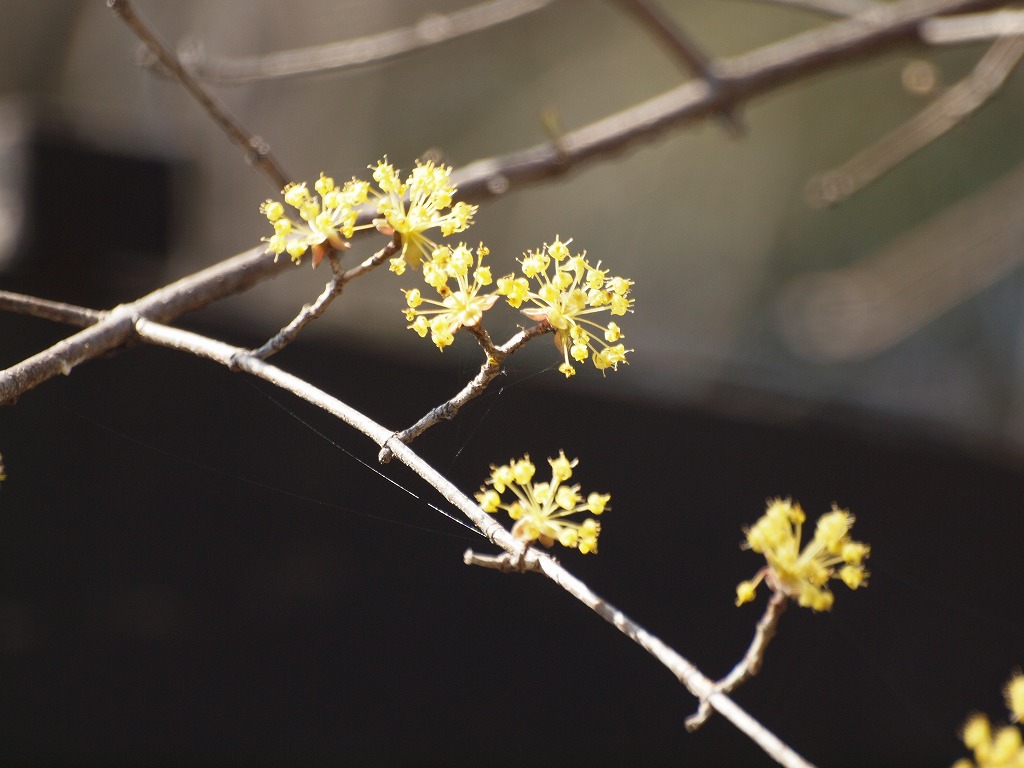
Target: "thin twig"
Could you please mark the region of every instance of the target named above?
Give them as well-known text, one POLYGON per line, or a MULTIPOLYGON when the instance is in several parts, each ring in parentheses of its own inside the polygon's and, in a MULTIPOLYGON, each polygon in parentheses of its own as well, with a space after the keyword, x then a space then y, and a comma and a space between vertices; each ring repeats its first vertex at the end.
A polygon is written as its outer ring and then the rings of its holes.
POLYGON ((356 267, 346 271, 341 269, 339 254, 332 249, 327 256, 333 275, 323 291, 312 304, 305 304, 295 318, 274 336, 253 352, 254 356, 265 359, 278 352, 293 341, 304 327, 321 316, 334 299, 342 293, 345 285, 353 279, 375 268, 401 250, 401 236, 397 234, 386 246, 356 267))
POLYGON ((905 0, 882 5, 868 17, 844 19, 733 58, 717 60, 715 73, 727 87, 717 93, 704 80, 692 80, 647 101, 563 135, 557 149, 547 142, 515 153, 476 161, 453 173, 452 178, 466 198, 478 201, 507 194, 513 188, 558 176, 583 163, 619 153, 633 145, 648 142, 672 128, 714 114, 822 70, 908 42, 919 41, 919 26, 931 16, 990 8, 1001 4, 1001 0, 905 0))
POLYGON ((283 188, 290 180, 280 167, 271 152, 269 145, 263 139, 248 132, 237 119, 232 116, 224 105, 211 94, 183 67, 176 55, 167 48, 137 13, 130 0, 107 0, 107 5, 135 34, 147 47, 165 69, 173 74, 204 109, 211 118, 245 154, 247 162, 256 167, 274 181, 278 189, 283 188))
MULTIPOLYGON (((433 426, 443 421, 453 419, 463 406, 483 393, 491 382, 502 372, 504 360, 531 340, 552 330, 547 323, 543 322, 522 330, 509 339, 506 343, 500 346, 494 345, 486 331, 478 325, 464 328, 475 336, 486 354, 486 359, 477 375, 458 393, 444 403, 434 408, 414 424, 394 435, 395 439, 408 444, 433 426)), ((381 463, 388 463, 392 457, 385 446, 379 457, 381 463)))
POLYGON ((7 311, 82 327, 87 327, 101 320, 106 313, 69 304, 6 291, 0 291, 0 311, 7 311))
POLYGON ((207 56, 198 50, 187 63, 189 71, 198 79, 219 84, 235 84, 339 71, 381 62, 490 28, 544 8, 555 0, 490 0, 449 14, 434 13, 426 15, 415 25, 360 38, 323 45, 246 57, 207 56))
MULTIPOLYGON (((1024 34, 1024 10, 997 10, 979 13, 967 13, 954 16, 927 19, 920 25, 919 34, 922 42, 931 45, 957 45, 1008 36, 1024 34)), ((835 17, 848 17, 877 10, 884 5, 877 0, 755 0, 765 4, 793 7, 835 17)))
POLYGON ((809 204, 818 207, 837 204, 847 199, 949 131, 985 103, 1002 85, 1024 56, 1024 37, 1009 37, 996 40, 969 75, 947 90, 916 115, 872 145, 861 151, 841 165, 816 176, 808 182, 806 196, 809 204))
POLYGON ((966 14, 948 18, 931 19, 922 25, 921 34, 922 40, 931 45, 960 44, 1007 36, 1024 34, 1024 10, 1002 10, 984 13, 966 14))
MULTIPOLYGON (((756 626, 754 637, 743 658, 725 677, 715 683, 714 690, 728 693, 760 671, 768 645, 775 635, 778 623, 787 605, 788 596, 783 591, 773 591, 764 613, 756 626)), ((686 729, 691 732, 695 731, 709 718, 713 711, 707 700, 702 700, 696 713, 685 720, 686 729)))
MULTIPOLYGON (((618 0, 619 4, 636 17, 651 33, 654 37, 661 41, 690 74, 706 81, 714 91, 721 91, 725 86, 714 70, 714 62, 700 48, 684 30, 655 0, 618 0)), ((743 126, 733 110, 726 109, 721 114, 733 134, 737 136, 743 134, 743 126)))
POLYGON ((885 4, 876 0, 757 0, 764 4, 777 5, 790 7, 831 16, 854 16, 866 12, 876 10, 885 4))
POLYGON ((460 511, 496 545, 512 556, 523 560, 525 570, 538 570, 637 643, 671 671, 684 686, 701 701, 706 701, 782 765, 791 768, 810 768, 810 764, 725 695, 690 662, 594 592, 552 557, 532 547, 527 548, 444 476, 421 458, 408 446, 395 439, 392 432, 353 408, 304 381, 258 358, 242 349, 189 332, 169 327, 137 316, 133 321, 138 338, 147 342, 180 350, 221 363, 233 370, 243 371, 269 382, 325 410, 370 438, 382 449, 386 449, 417 474, 460 511))

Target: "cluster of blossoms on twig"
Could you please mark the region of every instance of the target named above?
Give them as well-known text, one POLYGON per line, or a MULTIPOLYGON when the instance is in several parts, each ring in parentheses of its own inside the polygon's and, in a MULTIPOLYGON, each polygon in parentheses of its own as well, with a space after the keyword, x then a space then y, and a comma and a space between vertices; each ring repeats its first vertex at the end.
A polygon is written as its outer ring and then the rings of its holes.
POLYGON ((588 262, 584 253, 573 256, 568 248, 569 241, 563 242, 557 237, 552 244, 526 254, 520 261, 522 277, 509 276, 499 279, 497 289, 513 308, 521 308, 523 314, 536 321, 546 321, 555 331, 555 343, 565 360, 559 369, 567 378, 576 372, 569 358, 582 363, 593 353, 593 363, 598 370, 616 369, 619 363, 625 363, 626 348, 619 341, 622 337, 621 329, 614 321, 602 325, 585 316, 605 312, 613 316, 622 316, 631 310, 633 300, 627 297, 634 282, 626 278, 608 275, 608 271, 588 262), (529 280, 538 281, 538 288, 533 290, 529 280))
POLYGON ((797 601, 799 605, 817 611, 830 611, 835 597, 828 587, 829 579, 840 578, 851 590, 866 585, 868 575, 862 561, 871 553, 868 545, 850 539, 849 533, 855 517, 847 511, 835 507, 819 519, 812 539, 801 550, 801 535, 806 516, 800 505, 787 500, 776 499, 769 502, 766 512, 754 525, 746 529, 746 547, 764 556, 768 564, 751 580, 741 582, 737 588, 736 606, 753 600, 760 581, 765 581, 772 590, 783 593, 797 601))
POLYGON ((453 201, 457 189, 450 179, 451 167, 430 162, 418 163, 405 180, 386 158, 371 167, 375 184, 354 178, 340 186, 322 173, 311 191, 305 183, 290 184, 283 189, 284 202, 267 200, 260 209, 274 227, 274 235, 264 238, 269 252, 286 253, 297 263, 311 249, 315 268, 330 249, 344 250, 356 230, 374 227, 384 234, 401 238, 401 252, 389 261, 390 271, 402 276, 408 267, 422 270, 422 278, 438 297, 428 299, 420 288, 405 290, 407 326, 424 338, 429 332, 432 342, 441 350, 452 343, 459 328, 479 326, 484 313, 501 298, 536 323, 545 323, 553 331, 555 343, 564 360, 558 369, 568 378, 576 372, 574 364, 590 359, 601 372, 627 362, 622 330, 614 320, 603 324, 594 318, 601 312, 617 318, 632 311, 633 299, 628 296, 634 281, 612 274, 587 260, 585 253, 571 254, 567 242, 556 237, 553 243, 526 253, 519 261, 521 275, 510 273, 495 280, 483 260, 490 252, 482 243, 474 250, 464 243, 452 246, 438 244, 425 233, 437 229, 444 238, 465 231, 471 225, 478 206, 453 201), (360 208, 374 202, 378 216, 371 224, 357 225, 360 208), (286 216, 286 205, 298 213, 286 216))
MULTIPOLYGON (((994 730, 986 714, 977 713, 969 717, 962 729, 962 738, 964 745, 974 752, 974 761, 964 758, 957 761, 951 768, 1024 768, 1024 742, 1019 728, 1014 725, 1008 725, 994 730)), ((1024 675, 1018 670, 1011 678, 1003 690, 1005 700, 1010 713, 1010 721, 1016 723, 1024 723, 1024 675)))
POLYGON ((526 543, 538 541, 548 548, 557 542, 568 548, 576 548, 582 553, 596 553, 600 526, 598 521, 590 517, 580 521, 568 519, 571 515, 582 512, 600 516, 608 507, 610 494, 590 493, 585 499, 580 493, 580 485, 566 485, 578 460, 570 460, 560 451, 559 458, 547 459, 553 471, 550 482, 533 482, 536 468, 527 455, 500 466, 491 465, 491 475, 476 497, 482 509, 490 514, 503 508, 515 522, 512 529, 513 536, 526 543), (513 494, 509 503, 501 501, 506 489, 513 494))
POLYGON ((274 235, 263 239, 268 249, 278 255, 286 252, 297 264, 308 250, 313 249, 313 266, 318 266, 327 246, 337 250, 347 249, 356 230, 374 227, 388 236, 398 233, 402 241, 402 252, 391 262, 392 270, 401 274, 407 262, 417 268, 423 255, 432 251, 437 245, 423 233, 436 227, 446 236, 466 230, 478 207, 461 202, 452 204, 456 187, 448 180, 452 168, 430 162, 419 163, 404 182, 386 158, 371 167, 378 189, 365 180, 354 178, 338 187, 333 179, 321 173, 314 185, 315 196, 305 182, 288 184, 282 191, 285 203, 297 212, 297 217, 287 216, 285 207, 280 201, 268 200, 261 205, 261 211, 274 226, 274 235), (372 224, 357 226, 359 208, 375 200, 378 216, 372 224))

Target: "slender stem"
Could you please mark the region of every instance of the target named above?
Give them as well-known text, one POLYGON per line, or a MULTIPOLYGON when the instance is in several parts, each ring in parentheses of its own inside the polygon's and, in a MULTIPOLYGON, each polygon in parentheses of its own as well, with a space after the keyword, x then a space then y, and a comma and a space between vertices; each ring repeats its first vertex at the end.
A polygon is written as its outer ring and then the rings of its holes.
POLYGON ((197 56, 195 60, 189 62, 189 70, 197 79, 223 84, 236 84, 340 71, 381 62, 425 48, 442 44, 459 37, 479 32, 539 10, 551 4, 555 0, 490 0, 447 14, 433 13, 426 15, 416 24, 374 35, 317 46, 246 57, 197 56))
POLYGON ((821 207, 842 202, 948 132, 984 104, 1002 85, 1024 56, 1024 36, 997 38, 969 75, 944 92, 916 115, 870 146, 862 150, 841 165, 817 175, 807 185, 806 196, 811 205, 821 207))
POLYGON ((401 235, 397 235, 383 248, 358 266, 347 271, 341 270, 339 254, 332 250, 327 256, 333 275, 323 291, 312 304, 306 304, 292 321, 252 353, 256 356, 265 359, 278 352, 293 341, 304 327, 321 316, 336 297, 341 294, 347 283, 378 266, 401 250, 401 235))
MULTIPOLYGON (((714 63, 671 16, 654 0, 617 0, 621 5, 635 16, 684 66, 692 74, 708 83, 713 91, 721 91, 725 86, 714 70, 714 63)), ((741 122, 731 107, 725 107, 721 113, 735 136, 743 133, 741 122)))
POLYGON ((244 290, 292 265, 284 261, 275 264, 273 254, 267 254, 260 246, 163 287, 134 302, 104 313, 97 323, 0 372, 0 404, 13 403, 20 394, 59 374, 67 375, 79 363, 98 357, 123 344, 133 336, 131 317, 144 316, 158 321, 172 319, 224 297, 244 290))
MULTIPOLYGON (((463 406, 483 393, 487 387, 503 370, 503 364, 507 357, 519 349, 531 340, 552 330, 547 323, 538 323, 530 328, 522 330, 507 341, 504 345, 495 346, 486 331, 479 326, 467 327, 466 331, 472 333, 479 341, 487 356, 478 373, 462 390, 447 401, 434 408, 411 426, 394 434, 395 438, 404 443, 410 442, 441 421, 453 419, 463 406)), ((379 458, 382 463, 390 461, 391 455, 385 447, 379 458)))
POLYGON ((0 291, 0 310, 12 312, 83 327, 87 327, 94 324, 104 317, 106 313, 69 304, 6 291, 0 291))
POLYGON ((283 188, 290 180, 280 167, 272 154, 269 146, 263 139, 248 132, 237 119, 230 114, 226 107, 202 86, 183 66, 175 54, 168 49, 138 14, 130 0, 107 0, 107 5, 135 34, 147 47, 165 69, 173 74, 204 109, 211 118, 245 154, 246 160, 267 175, 276 185, 278 189, 283 188))
MULTIPOLYGON (((714 684, 715 690, 728 693, 758 673, 763 663, 765 653, 768 645, 775 635, 778 623, 787 605, 788 596, 783 591, 773 591, 764 613, 756 626, 754 637, 744 656, 726 676, 714 684)), ((696 730, 709 718, 713 711, 707 700, 701 700, 697 713, 686 719, 686 729, 692 732, 696 730)))

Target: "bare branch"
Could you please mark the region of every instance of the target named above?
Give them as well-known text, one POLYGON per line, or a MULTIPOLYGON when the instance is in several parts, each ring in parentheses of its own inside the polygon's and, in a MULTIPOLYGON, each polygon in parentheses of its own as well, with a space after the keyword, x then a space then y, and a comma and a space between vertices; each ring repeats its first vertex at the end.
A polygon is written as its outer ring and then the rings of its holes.
POLYGON ((252 353, 256 356, 265 359, 278 352, 293 341, 304 327, 323 314, 336 297, 340 295, 348 282, 375 268, 401 250, 401 239, 397 233, 389 244, 358 266, 346 271, 341 270, 339 255, 333 250, 327 255, 333 276, 319 297, 311 304, 305 305, 295 318, 277 334, 252 353))
POLYGON ((758 0, 763 3, 791 7, 832 16, 854 16, 869 11, 876 10, 883 5, 879 0, 758 0))
POLYGON ((6 291, 0 291, 0 309, 12 312, 82 327, 87 327, 99 321, 104 317, 105 313, 98 311, 64 303, 6 291))
POLYGON ((902 44, 919 40, 919 25, 932 16, 1001 6, 999 0, 905 0, 883 5, 870 14, 833 23, 825 28, 808 31, 737 57, 718 61, 715 70, 725 89, 717 92, 704 80, 693 80, 651 99, 562 136, 557 147, 548 142, 512 154, 477 161, 452 174, 463 196, 472 200, 503 195, 515 187, 560 175, 582 163, 622 152, 633 145, 650 141, 668 130, 724 110, 812 74, 902 44))
POLYGON ((985 13, 966 14, 950 18, 932 19, 923 24, 921 30, 922 39, 929 44, 936 45, 960 44, 1000 37, 1024 34, 1024 11, 1016 10, 1004 10, 985 13))
POLYGON ((549 555, 532 547, 527 547, 410 448, 396 439, 391 431, 336 398, 239 348, 189 332, 165 326, 143 318, 136 318, 134 322, 136 333, 141 340, 191 353, 220 363, 234 370, 241 370, 271 383, 321 408, 364 434, 411 469, 462 513, 494 543, 514 558, 523 561, 525 570, 537 570, 614 626, 666 666, 691 693, 723 715, 781 765, 791 768, 810 768, 810 764, 720 691, 694 665, 596 593, 549 555))
MULTIPOLYGON (((487 387, 503 370, 503 364, 507 357, 531 340, 552 330, 548 323, 544 322, 523 330, 516 334, 503 345, 495 346, 486 331, 478 325, 466 327, 465 330, 475 336, 486 354, 486 359, 477 375, 458 393, 444 403, 434 408, 413 425, 395 434, 396 439, 407 444, 441 421, 453 419, 463 406, 483 393, 487 387)), ((386 447, 379 456, 380 463, 388 463, 392 456, 386 447)))
MULTIPOLYGON (((636 17, 684 66, 691 74, 707 82, 713 90, 719 91, 724 87, 722 82, 714 72, 714 63, 699 47, 677 22, 673 20, 655 0, 618 0, 619 4, 636 17)), ((743 132, 740 121, 732 111, 723 111, 723 115, 735 136, 743 132)))
POLYGON ((174 53, 167 48, 136 12, 130 0, 107 0, 107 5, 136 35, 167 71, 171 72, 206 111, 211 118, 245 154, 246 161, 266 174, 276 185, 278 189, 283 188, 290 180, 280 167, 272 155, 269 145, 259 137, 251 134, 228 111, 226 107, 203 87, 182 65, 174 53))
MULTIPOLYGON (((787 595, 781 591, 773 591, 764 613, 756 626, 754 637, 743 658, 728 675, 715 683, 714 690, 728 693, 759 672, 769 643, 774 637, 779 620, 787 605, 787 595)), ((686 728, 693 733, 713 714, 710 706, 706 700, 701 702, 697 712, 686 720, 686 728)))
POLYGON ((424 48, 433 46, 504 23, 544 8, 555 0, 491 0, 445 15, 436 13, 425 15, 417 24, 375 35, 318 46, 247 57, 229 57, 207 56, 197 51, 187 63, 189 71, 198 79, 221 84, 235 84, 346 70, 388 60, 424 48))
POLYGON ((59 374, 69 374, 73 367, 84 361, 98 357, 124 343, 134 335, 133 318, 146 317, 156 320, 169 320, 229 295, 244 290, 291 265, 285 262, 275 263, 273 254, 267 254, 262 247, 258 247, 163 287, 132 303, 120 306, 107 313, 92 326, 23 361, 0 372, 0 404, 12 403, 22 393, 59 374))
POLYGON ((1024 36, 997 39, 968 76, 950 88, 915 116, 840 166, 817 175, 807 185, 806 195, 809 205, 820 207, 842 202, 904 161, 910 156, 942 136, 980 107, 999 89, 1024 55, 1024 36))

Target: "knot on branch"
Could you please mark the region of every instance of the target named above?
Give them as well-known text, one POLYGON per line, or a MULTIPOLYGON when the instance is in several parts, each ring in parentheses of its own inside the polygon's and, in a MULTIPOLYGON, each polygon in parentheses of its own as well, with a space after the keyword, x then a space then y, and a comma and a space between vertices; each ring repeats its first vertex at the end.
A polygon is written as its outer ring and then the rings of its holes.
POLYGON ((517 554, 503 553, 499 555, 484 555, 476 553, 472 549, 467 549, 464 554, 464 563, 497 570, 503 573, 522 573, 541 570, 538 559, 526 557, 530 547, 523 547, 517 554))

